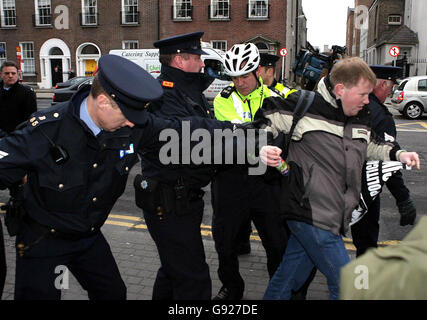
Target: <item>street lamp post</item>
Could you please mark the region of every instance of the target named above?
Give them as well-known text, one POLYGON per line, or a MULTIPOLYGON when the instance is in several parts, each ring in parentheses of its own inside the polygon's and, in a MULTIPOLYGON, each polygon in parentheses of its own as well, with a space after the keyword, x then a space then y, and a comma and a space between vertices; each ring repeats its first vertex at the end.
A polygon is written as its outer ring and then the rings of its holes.
MULTIPOLYGON (((295 56, 294 61, 296 61, 298 52, 298 31, 299 27, 298 23, 299 11, 298 13, 299 4, 299 0, 296 0, 296 6, 295 23, 295 56)), ((294 82, 296 82, 296 74, 294 71, 294 82)))

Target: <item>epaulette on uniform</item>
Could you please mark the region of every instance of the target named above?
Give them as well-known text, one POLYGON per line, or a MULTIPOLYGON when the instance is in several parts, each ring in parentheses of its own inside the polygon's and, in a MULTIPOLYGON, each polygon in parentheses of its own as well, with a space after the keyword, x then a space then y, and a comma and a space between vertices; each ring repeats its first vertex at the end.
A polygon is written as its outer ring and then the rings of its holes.
POLYGON ((168 81, 163 80, 162 82, 161 80, 161 83, 162 87, 167 88, 174 88, 174 82, 168 81))
POLYGON ((27 126, 30 128, 35 128, 43 124, 60 120, 62 117, 61 113, 65 111, 59 110, 54 110, 46 111, 42 110, 42 111, 35 112, 29 119, 27 122, 27 126))
POLYGON ((235 91, 235 86, 228 86, 222 90, 221 93, 221 97, 225 98, 229 98, 233 91, 235 91))

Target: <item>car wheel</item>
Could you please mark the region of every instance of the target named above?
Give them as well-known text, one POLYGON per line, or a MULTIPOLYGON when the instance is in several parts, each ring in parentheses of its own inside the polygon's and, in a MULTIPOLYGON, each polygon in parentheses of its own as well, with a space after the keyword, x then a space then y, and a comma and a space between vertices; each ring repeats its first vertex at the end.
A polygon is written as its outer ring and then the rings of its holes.
POLYGON ((416 102, 409 102, 405 107, 403 111, 403 115, 408 119, 416 119, 420 118, 423 113, 423 107, 420 103, 416 102))

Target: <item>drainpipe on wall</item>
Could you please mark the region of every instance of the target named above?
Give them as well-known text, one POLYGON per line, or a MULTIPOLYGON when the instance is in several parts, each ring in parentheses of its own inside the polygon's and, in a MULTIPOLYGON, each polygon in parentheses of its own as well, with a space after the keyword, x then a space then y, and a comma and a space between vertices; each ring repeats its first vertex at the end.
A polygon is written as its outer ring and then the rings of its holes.
MULTIPOLYGON (((298 49, 298 31, 299 27, 298 22, 299 11, 298 13, 299 5, 299 0, 296 0, 295 18, 295 52, 294 57, 295 55, 295 60, 297 59, 298 49)), ((296 82, 296 73, 294 73, 294 82, 296 82)))
POLYGON ((160 40, 160 0, 158 0, 157 5, 158 9, 157 7, 157 40, 160 40))

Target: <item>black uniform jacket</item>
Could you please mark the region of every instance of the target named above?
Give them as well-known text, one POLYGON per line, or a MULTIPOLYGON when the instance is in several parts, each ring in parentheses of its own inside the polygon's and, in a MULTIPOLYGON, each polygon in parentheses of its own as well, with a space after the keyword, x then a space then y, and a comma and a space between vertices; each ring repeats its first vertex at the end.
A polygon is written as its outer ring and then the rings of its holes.
POLYGON ((368 106, 371 112, 371 118, 372 128, 376 134, 386 141, 391 141, 387 137, 387 135, 393 137, 393 139, 396 139, 397 134, 394 120, 392 115, 389 111, 385 105, 384 106, 372 92, 369 96, 369 102, 368 106))
POLYGON ((11 132, 15 130, 16 126, 27 120, 31 114, 37 110, 36 96, 34 91, 29 87, 16 83, 8 90, 3 89, 3 80, 0 83, 0 129, 1 129, 7 132, 11 132))
POLYGON ((141 143, 151 143, 155 132, 151 130, 138 130, 134 132, 128 127, 122 128, 114 132, 101 132, 97 138, 79 117, 80 104, 89 93, 87 89, 78 92, 71 101, 37 112, 28 122, 27 126, 0 140, 0 188, 3 189, 19 182, 27 174, 29 179, 24 188, 25 208, 31 218, 41 224, 68 234, 88 233, 92 228, 101 227, 118 197, 123 193, 130 168, 138 161, 136 152, 131 153, 132 149, 131 143, 136 142, 136 134, 142 133, 141 143), (56 164, 51 154, 53 144, 62 146, 69 155, 69 160, 62 164, 56 164), (120 150, 130 150, 127 154, 120 150))
MULTIPOLYGON (((176 68, 163 65, 161 70, 161 74, 158 79, 162 85, 164 90, 164 94, 162 100, 153 104, 151 110, 154 114, 166 119, 183 119, 188 117, 203 119, 213 119, 213 115, 210 109, 207 101, 202 92, 209 86, 213 79, 207 77, 203 74, 199 73, 188 73, 176 68)), ((179 177, 183 177, 187 185, 195 189, 205 186, 209 183, 214 173, 214 165, 199 165, 192 163, 184 166, 180 165, 171 165, 165 166, 160 163, 157 149, 141 152, 142 172, 147 176, 166 183, 173 185, 179 177)), ((228 123, 225 127, 231 127, 228 123)))
MULTIPOLYGON (((379 100, 372 92, 369 96, 370 104, 369 102, 368 106, 371 112, 371 117, 372 129, 378 136, 386 141, 390 141, 394 143, 399 146, 396 140, 397 133, 395 123, 392 115, 389 111, 387 107, 379 101, 379 100)), ((409 191, 404 184, 402 173, 399 171, 394 174, 387 180, 386 185, 389 190, 395 198, 397 202, 401 202, 407 200, 409 197, 409 191)))

